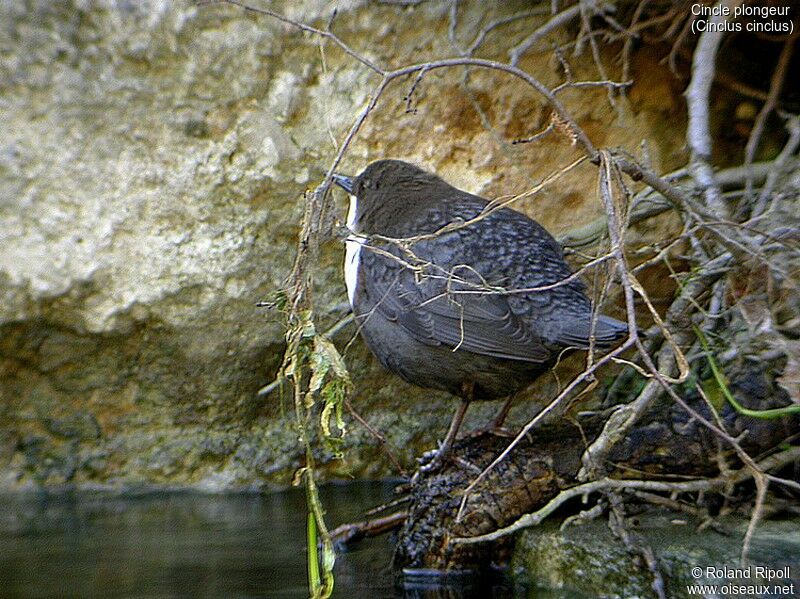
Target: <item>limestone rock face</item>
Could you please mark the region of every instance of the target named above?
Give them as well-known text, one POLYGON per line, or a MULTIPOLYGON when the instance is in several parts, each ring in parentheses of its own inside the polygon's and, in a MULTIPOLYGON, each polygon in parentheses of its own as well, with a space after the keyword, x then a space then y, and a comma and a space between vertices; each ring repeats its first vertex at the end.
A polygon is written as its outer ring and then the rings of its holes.
MULTIPOLYGON (((292 264, 304 191, 319 184, 353 120, 378 83, 377 75, 330 44, 277 21, 230 6, 195 6, 190 2, 99 0, 32 1, 0 4, 0 362, 0 488, 13 489, 39 484, 130 485, 155 483, 216 489, 287 482, 301 461, 288 398, 256 395, 275 373, 284 349, 280 317, 254 305, 280 287, 292 264)), ((578 157, 577 151, 563 137, 535 146, 509 144, 546 126, 550 114, 529 88, 498 73, 472 71, 456 70, 428 74, 417 87, 411 112, 403 99, 413 81, 397 82, 383 97, 346 156, 341 169, 355 174, 374 158, 399 157, 436 170, 458 186, 490 196, 521 192, 578 157)), ((434 2, 408 8, 339 1, 334 31, 370 60, 392 67, 454 54, 447 37, 447 6, 434 2)), ((442 436, 452 405, 446 397, 410 388, 382 371, 358 342, 345 353, 358 387, 353 402, 406 462, 442 436)), ((664 126, 678 115, 676 106, 647 102, 614 112, 602 91, 566 91, 563 97, 597 144, 635 147, 652 137, 651 159, 667 167, 680 163, 678 128, 664 126)), ((584 164, 518 206, 557 232, 600 214, 590 180, 594 168, 584 164)), ((368 434, 352 423, 341 462, 319 456, 330 475, 380 476, 390 469, 368 434)), ((321 325, 329 326, 344 315, 345 292, 339 269, 343 247, 334 241, 325 247, 315 286, 321 325)), ((270 2, 272 10, 324 28, 332 9, 328 1, 270 2)), ((468 4, 457 35, 468 41, 494 13, 477 2, 468 4)), ((559 83, 558 69, 533 53, 521 64, 548 84, 559 83)), ((490 37, 480 53, 504 58, 503 35, 490 37)), ((580 58, 575 73, 591 74, 591 61, 580 58)), ((335 341, 347 344, 354 331, 346 329, 335 341)))

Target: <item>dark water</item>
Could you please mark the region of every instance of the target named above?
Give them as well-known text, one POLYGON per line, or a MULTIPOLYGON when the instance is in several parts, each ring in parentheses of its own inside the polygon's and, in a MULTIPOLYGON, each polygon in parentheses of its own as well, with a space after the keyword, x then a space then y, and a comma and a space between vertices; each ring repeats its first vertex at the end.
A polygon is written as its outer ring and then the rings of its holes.
MULTIPOLYGON (((53 496, 0 497, 0 598, 88 597, 109 598, 215 597, 238 598, 248 597, 307 598, 305 541, 306 515, 304 494, 300 489, 266 495, 252 494, 211 495, 163 493, 129 497, 78 494, 53 496)), ((441 588, 402 588, 389 568, 392 549, 389 536, 363 541, 356 549, 337 555, 335 597, 348 598, 419 597, 424 599, 525 596, 519 588, 515 594, 507 585, 472 585, 441 588)), ((330 526, 363 519, 363 511, 391 498, 393 483, 350 483, 323 487, 322 496, 330 526)))

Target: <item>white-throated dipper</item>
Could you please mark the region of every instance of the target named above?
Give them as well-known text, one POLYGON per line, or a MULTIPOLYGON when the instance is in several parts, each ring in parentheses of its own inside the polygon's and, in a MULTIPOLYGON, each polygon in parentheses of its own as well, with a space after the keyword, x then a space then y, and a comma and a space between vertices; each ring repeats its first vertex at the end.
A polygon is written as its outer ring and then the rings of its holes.
POLYGON ((541 225, 519 212, 455 188, 437 176, 400 160, 380 160, 369 165, 357 178, 335 174, 334 181, 351 195, 347 223, 350 233, 346 243, 345 279, 351 307, 364 340, 383 366, 416 386, 446 390, 462 399, 435 462, 439 464, 455 438, 470 401, 511 396, 553 366, 560 353, 569 348, 586 348, 593 334, 595 347, 608 347, 627 333, 627 324, 601 314, 593 319, 591 304, 579 279, 565 280, 572 275, 558 243, 541 225))

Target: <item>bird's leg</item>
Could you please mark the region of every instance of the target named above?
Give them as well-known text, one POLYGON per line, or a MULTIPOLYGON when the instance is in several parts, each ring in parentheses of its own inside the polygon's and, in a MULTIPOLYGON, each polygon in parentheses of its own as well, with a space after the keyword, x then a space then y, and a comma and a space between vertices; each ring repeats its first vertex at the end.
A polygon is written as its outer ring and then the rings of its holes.
POLYGON ((455 440, 469 405, 470 401, 467 399, 462 399, 453 417, 447 434, 439 449, 440 459, 446 456, 446 454, 452 446, 455 440))
POLYGON ((467 410, 474 394, 474 383, 470 382, 462 384, 462 394, 460 403, 451 421, 449 429, 443 443, 441 444, 432 461, 419 468, 421 472, 430 472, 439 468, 449 452, 457 436, 467 410))
POLYGON ((515 394, 511 394, 506 400, 503 405, 492 424, 492 429, 497 430, 501 430, 505 420, 508 415, 513 402, 516 396, 515 394))
POLYGON ((476 430, 469 434, 470 437, 475 438, 489 434, 500 437, 513 437, 514 435, 510 430, 503 428, 503 424, 510 410, 516 395, 512 393, 506 400, 494 420, 487 426, 476 430))

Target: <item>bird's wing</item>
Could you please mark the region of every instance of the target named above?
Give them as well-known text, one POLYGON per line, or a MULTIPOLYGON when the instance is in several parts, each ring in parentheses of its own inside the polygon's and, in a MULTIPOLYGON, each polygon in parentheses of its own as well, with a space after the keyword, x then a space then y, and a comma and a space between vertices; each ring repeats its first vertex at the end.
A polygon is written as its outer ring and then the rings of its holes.
POLYGON ((589 347, 589 340, 593 335, 596 347, 603 348, 611 346, 617 341, 625 337, 628 332, 628 324, 602 314, 595 315, 594 319, 590 313, 572 318, 568 321, 562 321, 558 329, 553 336, 555 341, 561 345, 584 349, 589 347))
POLYGON ((415 257, 387 245, 376 248, 364 247, 361 252, 362 268, 370 274, 363 282, 367 304, 387 319, 398 324, 416 339, 428 345, 441 345, 486 356, 539 363, 549 360, 551 353, 538 338, 511 309, 506 298, 496 290, 490 289, 477 273, 466 268, 444 269, 433 264, 425 244, 419 244, 414 248, 420 252, 415 257))

